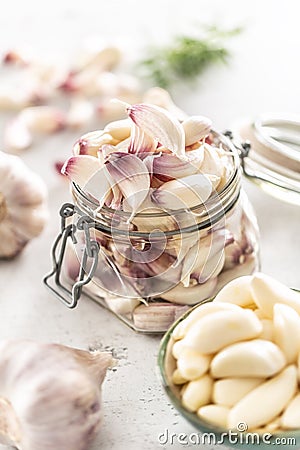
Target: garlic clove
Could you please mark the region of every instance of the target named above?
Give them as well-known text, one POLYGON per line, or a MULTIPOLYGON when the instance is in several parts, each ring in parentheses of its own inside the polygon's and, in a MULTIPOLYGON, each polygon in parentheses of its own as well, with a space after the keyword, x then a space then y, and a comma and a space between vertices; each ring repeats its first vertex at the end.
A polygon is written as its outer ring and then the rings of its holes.
POLYGON ((182 392, 182 403, 185 408, 192 412, 194 412, 203 406, 208 404, 210 402, 212 391, 213 385, 213 381, 211 377, 207 374, 195 380, 191 381, 183 387, 182 392))
POLYGON ((215 176, 215 182, 213 186, 215 190, 217 188, 222 178, 224 170, 224 166, 222 164, 219 156, 215 149, 211 146, 207 144, 204 144, 204 156, 203 161, 201 167, 201 172, 205 174, 209 174, 215 176))
POLYGON ((136 155, 117 152, 110 155, 108 160, 106 161, 105 166, 114 183, 116 183, 124 196, 128 204, 131 208, 132 216, 130 221, 147 196, 150 188, 150 178, 148 170, 145 164, 136 155))
POLYGON ((163 208, 174 210, 191 208, 202 204, 210 197, 212 190, 212 184, 209 178, 202 174, 195 174, 182 178, 169 181, 165 183, 152 194, 153 201, 163 208))
POLYGON ((28 128, 30 132, 49 133, 53 133, 61 130, 65 127, 66 123, 66 118, 64 113, 59 109, 55 107, 49 106, 36 106, 23 109, 23 110, 20 114, 20 116, 28 128))
POLYGON ((182 110, 176 106, 171 97, 168 91, 162 88, 158 87, 153 87, 148 90, 144 93, 143 100, 144 103, 152 104, 165 109, 175 116, 179 121, 183 121, 187 118, 187 114, 182 110))
POLYGON ((217 304, 214 302, 208 302, 193 310, 183 321, 179 323, 172 333, 172 337, 176 340, 184 338, 190 328, 193 324, 197 323, 199 319, 215 312, 231 310, 238 310, 238 307, 236 305, 224 303, 217 304))
POLYGON ((134 324, 138 329, 150 331, 162 331, 167 330, 172 323, 181 315, 187 310, 187 307, 167 303, 159 302, 154 302, 147 305, 141 304, 134 310, 133 315, 134 324))
POLYGON ((44 227, 48 217, 47 207, 46 206, 47 190, 45 184, 39 176, 30 170, 26 166, 19 157, 0 152, 0 258, 10 258, 17 255, 31 239, 39 235, 44 227))
POLYGON ((285 429, 298 429, 300 426, 300 417, 299 413, 300 409, 300 394, 297 394, 291 401, 287 406, 280 419, 280 426, 284 428, 285 429))
POLYGON ((265 380, 261 378, 227 378, 218 380, 214 384, 212 398, 214 403, 228 407, 232 407, 250 392, 265 380))
POLYGON ((38 450, 42 448, 48 450, 55 448, 64 450, 87 449, 95 437, 101 423, 101 395, 100 386, 104 379, 107 368, 113 365, 112 355, 98 351, 89 352, 73 349, 57 344, 45 344, 28 341, 1 341, 0 346, 1 353, 0 368, 0 392, 7 402, 0 401, 0 443, 9 443, 23 450, 38 450))
POLYGON ((153 175, 160 180, 165 182, 174 179, 183 178, 194 174, 198 172, 198 167, 187 160, 183 160, 179 158, 174 154, 162 153, 161 155, 153 160, 153 175))
POLYGON ((62 174, 67 176, 71 181, 76 183, 83 187, 87 184, 90 179, 101 169, 101 165, 99 160, 93 156, 87 155, 81 155, 79 156, 73 156, 68 159, 64 164, 61 170, 62 174))
POLYGON ((249 341, 239 342, 231 345, 220 351, 213 359, 211 365, 211 373, 214 378, 233 377, 270 377, 282 370, 286 363, 285 357, 277 345, 271 342, 260 339, 254 339, 249 341))
POLYGON ((177 369, 173 372, 172 376, 172 380, 173 384, 178 385, 185 384, 187 381, 181 374, 179 370, 177 369))
POLYGON ((122 119, 124 120, 119 120, 111 122, 105 126, 104 131, 111 135, 113 139, 115 139, 121 142, 122 141, 130 137, 132 125, 132 122, 128 119, 122 119))
POLYGON ((166 292, 162 293, 160 296, 165 300, 179 304, 193 305, 200 301, 210 297, 213 293, 216 287, 217 283, 217 278, 214 278, 207 281, 206 283, 193 286, 187 288, 180 284, 166 292))
POLYGON ((184 130, 185 136, 185 146, 189 146, 195 143, 200 140, 203 140, 209 133, 211 129, 212 124, 211 120, 205 117, 201 116, 191 116, 185 120, 182 124, 184 130))
POLYGON ((224 428, 228 428, 227 424, 229 412, 230 410, 229 408, 221 405, 209 404, 208 405, 201 407, 197 412, 197 414, 199 418, 204 420, 210 424, 212 424, 218 427, 224 428))
POLYGON ((77 58, 76 71, 80 71, 96 67, 97 71, 110 71, 116 67, 120 63, 122 55, 121 50, 117 46, 113 45, 99 45, 99 42, 88 42, 77 58))
POLYGON ((17 116, 17 117, 13 119, 9 122, 5 128, 4 133, 3 142, 4 140, 4 146, 9 153, 19 153, 24 150, 30 147, 33 141, 32 135, 27 126, 25 122, 21 117, 17 116))
MULTIPOLYGON (((118 120, 127 118, 126 117, 126 111, 124 107, 124 105, 119 102, 115 102, 110 99, 102 99, 97 106, 97 111, 99 116, 101 120, 105 122, 109 122, 118 120)), ((124 97, 124 101, 126 100, 124 97)))
POLYGON ((287 305, 278 303, 274 305, 273 332, 273 337, 274 343, 278 345, 285 355, 286 359, 288 363, 292 363, 296 362, 300 349, 300 318, 298 314, 294 309, 287 305))
POLYGON ((300 297, 299 293, 293 291, 278 281, 269 276, 262 273, 257 273, 253 275, 251 283, 251 290, 254 300, 258 307, 263 310, 267 318, 273 319, 273 308, 276 303, 281 303, 285 304, 289 306, 300 314, 300 297))
POLYGON ((71 104, 66 118, 66 125, 70 127, 75 129, 80 128, 86 125, 90 122, 92 118, 94 113, 94 109, 93 104, 89 101, 83 98, 77 97, 71 100, 71 104))
POLYGON ((144 103, 133 105, 128 107, 127 110, 129 116, 135 124, 139 127, 151 137, 173 152, 177 156, 181 157, 185 155, 184 136, 183 128, 177 119, 167 111, 154 105, 144 103))
POLYGON ((199 378, 207 372, 212 358, 210 356, 202 354, 199 352, 187 346, 183 347, 182 351, 178 354, 177 367, 180 372, 182 376, 188 380, 193 380, 199 378))
POLYGON ((205 316, 198 320, 188 331, 184 339, 186 345, 204 354, 213 354, 228 346, 240 341, 256 338, 262 332, 262 326, 259 320, 252 311, 240 308, 236 310, 220 311, 205 316))
POLYGON ((283 411, 294 395, 297 388, 297 374, 295 366, 291 365, 284 369, 281 373, 269 380, 261 384, 242 399, 233 407, 229 413, 228 420, 228 429, 234 429, 241 422, 246 423, 249 430, 259 427, 268 423, 278 416, 283 411), (260 405, 259 409, 256 405, 260 405))
POLYGON ((251 291, 251 284, 252 276, 243 276, 238 278, 231 281, 225 286, 222 289, 215 298, 214 302, 226 302, 233 303, 242 307, 247 307, 253 304, 254 302, 251 291))
POLYGON ((156 150, 157 144, 157 140, 154 139, 146 133, 140 128, 133 124, 131 135, 131 140, 129 145, 128 150, 129 153, 138 154, 150 152, 154 152, 156 150))

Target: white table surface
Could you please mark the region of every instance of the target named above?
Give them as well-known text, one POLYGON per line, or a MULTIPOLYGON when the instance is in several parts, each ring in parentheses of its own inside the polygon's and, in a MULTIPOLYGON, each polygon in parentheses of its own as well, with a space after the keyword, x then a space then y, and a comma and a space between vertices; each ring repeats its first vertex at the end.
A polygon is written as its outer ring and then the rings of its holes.
MULTIPOLYGON (((167 0, 153 0, 146 2, 135 0, 103 2, 98 0, 76 1, 56 1, 46 2, 9 0, 1 10, 0 21, 1 50, 24 41, 44 52, 67 54, 77 48, 81 40, 91 35, 100 34, 111 39, 116 38, 124 42, 145 44, 165 39, 177 31, 187 31, 189 27, 205 21, 222 23, 229 26, 245 25, 245 32, 231 43, 233 56, 230 64, 207 71, 196 87, 179 89, 173 94, 179 105, 189 113, 199 113, 212 117, 216 129, 222 130, 230 126, 234 120, 268 111, 298 113, 300 96, 299 69, 300 31, 298 23, 300 10, 299 2, 291 0, 243 0, 186 0, 182 2, 167 0)), ((159 338, 137 335, 115 319, 112 315, 86 300, 81 301, 77 309, 70 311, 52 297, 42 284, 42 277, 50 268, 49 248, 59 229, 58 208, 69 196, 67 183, 53 171, 53 163, 68 156, 76 135, 63 133, 42 141, 22 155, 27 164, 42 175, 48 185, 50 220, 44 233, 29 245, 21 256, 13 261, 0 263, 0 338, 28 338, 40 341, 53 341, 81 348, 94 347, 112 349, 119 362, 117 370, 109 373, 103 388, 104 419, 102 428, 91 450, 126 449, 193 448, 176 443, 160 446, 157 437, 167 429, 172 433, 190 433, 194 431, 174 410, 164 395, 157 376, 156 361, 159 338)), ((244 186, 257 212, 261 233, 262 270, 292 286, 300 287, 299 263, 300 259, 300 209, 271 198, 246 181, 244 186)))

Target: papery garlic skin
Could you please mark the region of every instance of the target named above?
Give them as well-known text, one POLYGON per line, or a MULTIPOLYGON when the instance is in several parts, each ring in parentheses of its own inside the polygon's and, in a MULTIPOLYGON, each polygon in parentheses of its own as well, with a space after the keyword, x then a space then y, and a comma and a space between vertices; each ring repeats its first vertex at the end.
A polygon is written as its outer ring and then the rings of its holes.
POLYGON ((46 204, 47 196, 47 189, 42 179, 28 168, 26 166, 19 157, 0 152, 0 258, 11 258, 20 253, 27 243, 42 232, 48 218, 48 212, 46 204))
POLYGON ((42 344, 29 341, 5 341, 0 343, 0 397, 9 402, 7 406, 0 402, 0 443, 9 443, 21 450, 59 449, 64 450, 86 450, 96 435, 100 425, 101 417, 101 395, 100 388, 105 376, 107 368, 112 365, 112 356, 107 353, 82 351, 56 344, 42 344), (9 423, 4 427, 4 418, 9 423))

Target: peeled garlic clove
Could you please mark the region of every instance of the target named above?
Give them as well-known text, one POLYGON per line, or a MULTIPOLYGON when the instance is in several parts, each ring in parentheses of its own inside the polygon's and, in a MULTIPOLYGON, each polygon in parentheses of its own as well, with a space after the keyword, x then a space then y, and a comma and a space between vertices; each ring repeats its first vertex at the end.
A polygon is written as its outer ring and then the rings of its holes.
POLYGON ((185 408, 192 412, 196 411, 201 407, 209 403, 210 401, 212 391, 213 383, 212 379, 209 375, 205 375, 196 380, 190 381, 187 385, 183 387, 182 396, 182 403, 185 408))
POLYGON ((269 377, 274 375, 280 371, 285 366, 286 362, 284 355, 277 345, 271 342, 259 339, 254 339, 250 341, 240 342, 231 345, 220 351, 213 359, 211 365, 211 373, 214 378, 233 377, 269 377))
POLYGON ((137 306, 141 304, 141 299, 137 298, 131 298, 112 296, 106 296, 105 300, 110 309, 114 312, 118 314, 125 315, 131 315, 137 306))
POLYGON ((121 119, 123 120, 119 120, 111 122, 105 126, 104 131, 111 135, 112 137, 120 142, 130 137, 132 125, 131 121, 128 119, 121 119))
POLYGON ((280 426, 286 429, 296 429, 300 428, 300 394, 299 394, 291 400, 291 401, 287 406, 280 419, 280 426))
POLYGON ((4 133, 4 137, 3 139, 5 148, 11 153, 18 153, 30 147, 33 140, 32 135, 27 126, 25 122, 19 116, 10 121, 5 128, 4 133))
POLYGON ((149 331, 158 331, 158 332, 167 330, 174 321, 182 314, 186 311, 186 307, 180 307, 177 305, 168 304, 168 303, 157 302, 155 303, 149 303, 149 305, 141 305, 134 309, 133 315, 134 325, 139 329, 143 329, 149 331))
POLYGON ((217 278, 208 280, 205 284, 199 284, 187 288, 180 284, 166 292, 162 293, 160 297, 171 302, 179 304, 188 305, 192 305, 197 303, 200 301, 210 297, 213 293, 216 287, 217 283, 217 278))
POLYGON ((183 128, 177 119, 167 111, 154 105, 140 103, 142 104, 133 105, 127 108, 128 114, 135 124, 148 134, 151 137, 159 142, 164 146, 180 157, 185 155, 184 134, 183 128))
POLYGON ((65 127, 66 123, 66 118, 63 112, 57 108, 50 106, 34 106, 36 107, 25 108, 19 115, 27 126, 30 132, 48 133, 52 133, 61 130, 65 127))
POLYGON ((106 168, 115 184, 116 183, 123 194, 128 204, 131 208, 132 216, 134 215, 147 196, 150 188, 150 177, 146 165, 136 156, 132 154, 128 154, 119 152, 111 154, 105 164, 106 168))
POLYGON ((209 133, 211 129, 212 124, 211 120, 205 117, 201 116, 191 116, 185 120, 182 124, 184 130, 185 136, 185 146, 189 146, 200 140, 205 138, 209 133))
POLYGON ((146 91, 143 97, 143 102, 146 103, 155 105, 165 109, 175 116, 179 121, 183 121, 187 118, 187 114, 175 105, 170 95, 166 90, 159 87, 154 87, 146 91))
POLYGON ((175 210, 190 208, 203 204, 209 197, 212 191, 212 184, 209 178, 202 174, 195 174, 176 180, 172 180, 165 183, 153 193, 152 197, 155 202, 163 208, 175 210))
POLYGON ((247 424, 249 430, 265 425, 271 421, 282 412, 295 394, 297 387, 297 372, 295 366, 288 366, 278 375, 260 385, 248 394, 233 407, 229 413, 228 420, 228 429, 234 429, 241 421, 247 424))
POLYGON ((95 437, 100 425, 101 417, 101 395, 100 386, 104 379, 108 367, 112 365, 112 358, 110 354, 98 352, 90 352, 73 349, 57 344, 45 344, 28 341, 5 341, 0 343, 1 356, 0 363, 0 391, 6 402, 2 400, 0 404, 0 443, 8 443, 23 450, 37 450, 48 447, 67 450, 83 449, 87 448, 95 437))
POLYGON ((181 339, 180 341, 176 341, 173 345, 172 350, 172 354, 176 360, 177 359, 178 359, 183 351, 187 348, 185 344, 181 339))
POLYGON ((228 418, 229 412, 230 411, 227 407, 219 405, 211 404, 199 408, 197 412, 198 417, 215 426, 222 428, 228 428, 227 425, 228 418))
POLYGON ((207 316, 205 315, 211 314, 216 312, 232 310, 238 310, 238 307, 232 304, 222 303, 217 304, 214 300, 213 302, 209 302, 202 304, 198 307, 191 311, 191 312, 184 320, 179 323, 173 331, 172 335, 174 339, 182 339, 187 333, 191 326, 198 322, 201 318, 207 316))
POLYGON ((182 375, 178 369, 177 369, 173 372, 172 377, 172 382, 176 385, 178 385, 185 384, 187 381, 182 375))
POLYGON ((257 337, 262 332, 262 326, 259 320, 252 311, 241 309, 236 310, 220 311, 205 316, 198 320, 188 331, 184 339, 186 345, 204 354, 211 354, 216 352, 227 346, 236 342, 257 337))
POLYGON ((46 187, 42 179, 36 174, 30 170, 26 166, 19 157, 0 152, 0 258, 11 258, 20 253, 27 243, 33 238, 39 235, 42 231, 48 218, 48 214, 46 204, 47 192, 46 187))
POLYGON ((272 321, 268 319, 260 319, 263 328, 261 333, 259 336, 260 339, 274 341, 274 326, 272 321))
POLYGON ((71 102, 70 108, 67 115, 66 119, 66 123, 69 127, 77 129, 82 127, 88 124, 92 118, 94 113, 94 109, 93 104, 89 101, 83 98, 74 98, 71 102))
POLYGON ((226 302, 233 303, 242 307, 247 307, 254 303, 251 291, 251 284, 252 276, 242 276, 231 281, 222 288, 215 298, 214 302, 226 302))
POLYGON ((273 319, 273 308, 276 303, 282 303, 287 305, 294 309, 300 315, 300 294, 293 291, 283 284, 269 276, 262 273, 257 273, 253 275, 251 283, 251 287, 252 295, 254 299, 257 306, 263 310, 267 318, 273 319))
POLYGON ((278 303, 274 305, 273 334, 274 343, 276 343, 283 352, 285 356, 288 363, 294 363, 297 359, 300 349, 300 318, 297 312, 288 305, 278 303))
POLYGON ((232 407, 243 398, 247 394, 255 388, 265 380, 258 378, 228 378, 224 379, 218 380, 214 383, 212 397, 214 403, 228 407, 232 407))
POLYGON ((178 356, 177 364, 177 368, 178 368, 182 376, 188 380, 193 380, 203 375, 208 371, 209 365, 211 361, 211 357, 200 353, 191 348, 186 347, 182 350, 178 356))

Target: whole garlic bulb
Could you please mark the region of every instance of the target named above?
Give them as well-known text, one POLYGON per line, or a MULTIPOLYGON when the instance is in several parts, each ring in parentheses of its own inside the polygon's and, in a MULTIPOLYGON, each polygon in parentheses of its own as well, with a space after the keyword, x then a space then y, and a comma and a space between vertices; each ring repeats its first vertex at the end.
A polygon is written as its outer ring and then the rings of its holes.
POLYGON ((100 388, 105 376, 107 368, 112 364, 112 357, 109 353, 91 352, 74 349, 57 344, 46 344, 20 340, 0 342, 0 444, 11 445, 21 450, 86 450, 95 436, 99 428, 101 416, 100 403, 100 388))
POLYGON ((17 255, 31 239, 39 235, 43 229, 48 217, 46 203, 47 191, 42 179, 28 168, 19 157, 0 152, 0 258, 10 258, 17 255))

